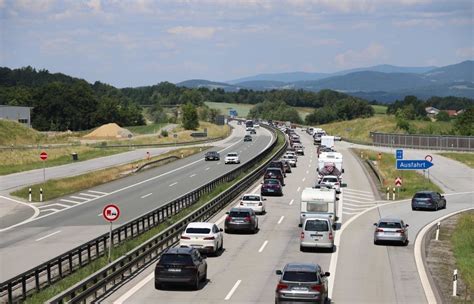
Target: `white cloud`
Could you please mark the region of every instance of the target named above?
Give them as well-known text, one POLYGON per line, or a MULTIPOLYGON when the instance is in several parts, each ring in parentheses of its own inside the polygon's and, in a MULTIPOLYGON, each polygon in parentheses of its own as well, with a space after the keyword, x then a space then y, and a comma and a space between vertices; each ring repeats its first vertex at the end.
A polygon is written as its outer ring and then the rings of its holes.
POLYGON ((43 12, 49 10, 53 5, 56 1, 54 0, 17 0, 13 2, 17 5, 15 6, 21 9, 38 13, 39 12, 43 12))
POLYGON ((5 0, 0 0, 0 8, 4 8, 5 6, 5 0))
POLYGON ((316 45, 321 46, 336 45, 340 45, 342 42, 340 40, 334 39, 319 39, 321 40, 317 40, 313 43, 316 45))
POLYGON ((461 58, 466 59, 470 59, 474 58, 474 47, 466 47, 464 48, 460 48, 456 50, 456 55, 461 58))
POLYGON ((394 21, 393 24, 398 27, 415 27, 424 26, 432 28, 437 28, 443 26, 443 22, 437 19, 411 19, 407 20, 399 21, 394 21))
POLYGON ((180 35, 198 39, 208 39, 213 37, 214 35, 218 30, 218 28, 212 27, 204 27, 184 26, 179 26, 167 29, 167 32, 174 35, 180 35))
POLYGON ((101 0, 89 0, 86 4, 87 7, 91 9, 91 10, 95 12, 99 12, 102 11, 102 5, 101 0))
POLYGON ((356 51, 351 49, 343 53, 336 55, 334 59, 337 65, 343 67, 348 67, 359 66, 369 64, 373 64, 379 61, 388 57, 388 53, 385 47, 378 43, 371 43, 368 47, 360 51, 356 51))

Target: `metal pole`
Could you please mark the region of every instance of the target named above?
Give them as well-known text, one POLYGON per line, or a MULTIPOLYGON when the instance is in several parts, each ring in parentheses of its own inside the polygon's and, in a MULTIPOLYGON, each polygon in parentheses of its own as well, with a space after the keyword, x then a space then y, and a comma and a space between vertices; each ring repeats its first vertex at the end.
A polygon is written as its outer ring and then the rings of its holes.
POLYGON ((44 201, 43 200, 43 190, 44 189, 40 188, 40 202, 44 201))
POLYGON ((45 161, 43 161, 43 179, 45 183, 45 161))
POLYGON ((32 200, 32 190, 30 186, 29 191, 28 199, 30 203, 32 200))
POLYGON ((458 273, 457 269, 455 269, 453 275, 453 291, 452 296, 457 296, 457 271, 458 273))
POLYGON ((435 240, 437 241, 439 240, 439 236, 440 222, 438 222, 437 225, 435 240))
POLYGON ((395 186, 393 189, 393 200, 395 200, 395 196, 396 192, 395 191, 395 186))
POLYGON ((390 200, 390 187, 387 187, 387 200, 390 200))
POLYGON ((108 262, 109 264, 111 260, 111 256, 112 242, 112 221, 110 221, 110 226, 109 239, 109 243, 108 258, 108 262))

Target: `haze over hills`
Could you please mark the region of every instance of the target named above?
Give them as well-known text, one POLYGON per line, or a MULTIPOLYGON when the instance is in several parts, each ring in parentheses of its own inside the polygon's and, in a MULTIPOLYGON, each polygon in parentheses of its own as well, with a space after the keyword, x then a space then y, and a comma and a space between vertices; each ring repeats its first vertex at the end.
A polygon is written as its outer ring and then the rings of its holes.
POLYGON ((440 67, 401 67, 389 65, 381 65, 365 68, 352 69, 330 74, 297 72, 293 73, 263 74, 234 80, 229 83, 201 81, 195 80, 191 83, 182 82, 177 85, 193 87, 221 88, 225 90, 234 91, 241 89, 263 90, 282 89, 302 89, 316 92, 326 88, 347 93, 359 97, 382 102, 392 102, 407 95, 413 95, 424 99, 434 96, 453 96, 474 98, 474 61, 469 60, 457 64, 440 67))

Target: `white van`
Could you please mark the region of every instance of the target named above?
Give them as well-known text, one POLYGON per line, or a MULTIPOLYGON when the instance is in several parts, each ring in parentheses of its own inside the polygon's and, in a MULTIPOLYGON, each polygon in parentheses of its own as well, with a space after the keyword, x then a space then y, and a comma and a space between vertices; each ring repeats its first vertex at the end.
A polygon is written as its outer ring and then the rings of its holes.
POLYGON ((327 164, 334 164, 335 167, 342 173, 344 173, 343 164, 343 158, 341 153, 335 152, 324 152, 319 155, 318 160, 318 172, 324 168, 327 164))
POLYGON ((327 216, 317 216, 319 217, 309 218, 305 219, 302 228, 300 240, 300 250, 304 252, 306 248, 324 248, 331 249, 333 252, 334 246, 334 224, 331 218, 327 216))
POLYGON ((330 217, 334 221, 338 220, 337 219, 336 215, 337 211, 337 201, 339 200, 336 196, 336 189, 320 188, 317 189, 313 188, 305 188, 301 194, 300 209, 300 222, 299 226, 301 226, 305 220, 304 219, 317 217, 322 215, 330 217))
POLYGON ((327 147, 332 148, 334 147, 334 143, 335 139, 334 136, 323 135, 322 137, 321 135, 321 141, 320 145, 322 146, 326 146, 327 147))

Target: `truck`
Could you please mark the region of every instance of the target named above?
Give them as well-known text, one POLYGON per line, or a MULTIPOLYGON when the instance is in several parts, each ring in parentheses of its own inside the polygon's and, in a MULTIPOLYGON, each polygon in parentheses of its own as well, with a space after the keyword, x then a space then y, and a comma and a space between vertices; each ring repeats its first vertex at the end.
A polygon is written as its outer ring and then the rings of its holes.
POLYGON ((335 138, 336 137, 327 135, 323 135, 321 136, 320 145, 323 146, 330 147, 330 148, 334 147, 334 144, 335 138))
POLYGON ((337 219, 337 207, 339 198, 336 195, 336 190, 327 188, 305 188, 302 192, 300 202, 300 221, 299 226, 301 226, 305 220, 305 219, 314 217, 323 216, 329 216, 334 223, 337 219))

